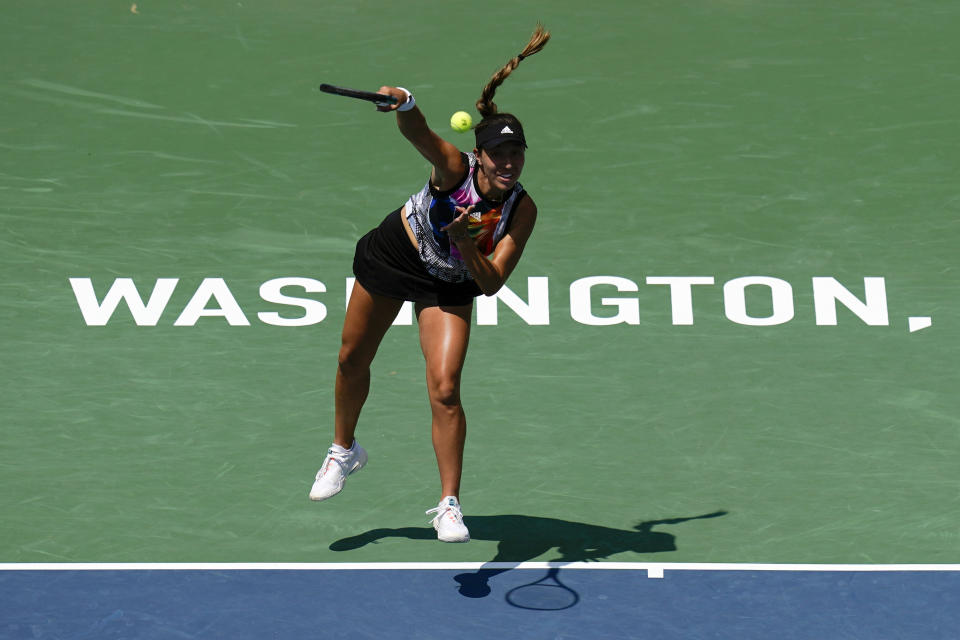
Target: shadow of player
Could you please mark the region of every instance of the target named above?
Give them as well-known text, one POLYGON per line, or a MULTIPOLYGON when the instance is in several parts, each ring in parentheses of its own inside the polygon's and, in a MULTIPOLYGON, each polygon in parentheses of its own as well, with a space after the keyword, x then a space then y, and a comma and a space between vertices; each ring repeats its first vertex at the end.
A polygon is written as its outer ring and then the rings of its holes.
MULTIPOLYGON (((702 515, 641 522, 631 529, 621 529, 544 517, 518 515, 468 516, 464 518, 472 539, 498 542, 496 556, 486 565, 474 573, 466 573, 455 576, 461 595, 474 598, 484 597, 490 594, 489 579, 515 567, 501 567, 497 563, 522 563, 539 557, 555 549, 560 555, 550 561, 566 563, 596 561, 627 551, 644 554, 676 551, 675 535, 653 530, 653 526, 674 525, 694 520, 714 518, 726 515, 726 510, 702 515)), ((406 538, 416 540, 435 540, 436 534, 432 527, 408 527, 395 529, 383 528, 370 531, 333 542, 329 548, 334 551, 353 550, 386 538, 406 538)))

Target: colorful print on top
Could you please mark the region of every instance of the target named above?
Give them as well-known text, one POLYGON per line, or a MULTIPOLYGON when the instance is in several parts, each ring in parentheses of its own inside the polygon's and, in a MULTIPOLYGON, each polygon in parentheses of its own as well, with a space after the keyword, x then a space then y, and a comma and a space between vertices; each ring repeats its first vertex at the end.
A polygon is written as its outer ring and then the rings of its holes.
POLYGON ((427 271, 436 277, 448 282, 461 282, 472 278, 460 252, 442 229, 456 217, 456 207, 468 208, 473 205, 467 230, 482 255, 489 256, 508 229, 511 215, 524 193, 523 187, 517 182, 501 203, 493 203, 486 200, 479 194, 476 182, 477 158, 471 153, 463 155, 468 164, 468 171, 463 181, 451 191, 439 193, 428 182, 420 192, 412 195, 406 204, 406 217, 417 239, 420 257, 427 271))
POLYGON ((488 256, 493 253, 495 246, 494 240, 496 228, 502 217, 502 205, 491 206, 488 202, 481 200, 475 203, 466 202, 460 203, 453 194, 442 200, 433 200, 429 216, 434 237, 441 247, 446 247, 452 257, 462 260, 462 255, 457 246, 449 241, 448 234, 441 229, 449 224, 456 216, 456 208, 461 206, 465 209, 473 205, 473 208, 469 215, 468 232, 482 255, 488 256))

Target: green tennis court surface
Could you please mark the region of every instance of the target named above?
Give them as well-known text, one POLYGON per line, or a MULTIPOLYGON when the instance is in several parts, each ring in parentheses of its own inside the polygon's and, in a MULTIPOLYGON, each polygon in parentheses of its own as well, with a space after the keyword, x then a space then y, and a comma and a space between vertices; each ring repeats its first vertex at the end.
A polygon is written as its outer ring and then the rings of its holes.
POLYGON ((584 560, 732 563, 947 563, 956 561, 960 527, 956 482, 960 413, 957 390, 960 193, 957 188, 958 6, 950 2, 613 2, 489 3, 461 10, 444 3, 245 2, 7 2, 0 31, 0 319, 3 329, 0 562, 452 562, 584 560), (312 505, 306 494, 331 438, 333 377, 354 242, 425 181, 428 168, 387 118, 365 104, 319 93, 321 81, 374 90, 384 83, 409 87, 437 132, 468 150, 472 137, 448 129, 449 114, 472 107, 486 78, 521 47, 539 18, 553 33, 551 44, 502 85, 496 102, 523 119, 530 145, 523 182, 540 207, 539 225, 503 300, 478 310, 464 382, 469 432, 462 503, 485 532, 467 545, 442 545, 419 534, 381 534, 424 527, 439 496, 416 327, 397 325, 381 347, 358 437, 371 462, 334 501, 312 505), (144 309, 105 302, 132 285, 144 309))

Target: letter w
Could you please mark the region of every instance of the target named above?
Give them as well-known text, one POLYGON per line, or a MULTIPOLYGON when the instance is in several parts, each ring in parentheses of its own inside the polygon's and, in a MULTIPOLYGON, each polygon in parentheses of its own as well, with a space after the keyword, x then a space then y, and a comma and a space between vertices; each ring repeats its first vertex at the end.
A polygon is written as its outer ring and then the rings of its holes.
POLYGON ((112 285, 101 303, 97 301, 96 295, 90 278, 69 278, 70 283, 87 326, 106 326, 122 298, 125 302, 138 326, 156 326, 178 283, 178 278, 158 278, 154 288, 145 306, 132 278, 117 278, 112 285))

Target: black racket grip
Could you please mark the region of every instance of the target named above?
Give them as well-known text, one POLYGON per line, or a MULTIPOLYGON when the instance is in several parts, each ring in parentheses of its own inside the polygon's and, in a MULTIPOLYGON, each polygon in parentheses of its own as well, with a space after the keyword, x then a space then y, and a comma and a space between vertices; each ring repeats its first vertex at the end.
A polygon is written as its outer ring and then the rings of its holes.
POLYGON ((394 104, 398 102, 397 98, 391 96, 378 93, 341 87, 324 83, 318 87, 321 91, 326 93, 368 101, 381 104, 394 104))

